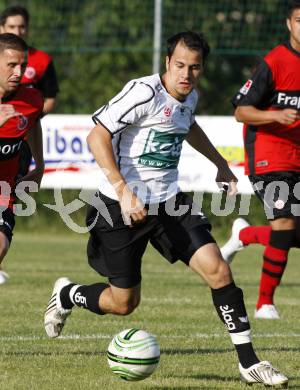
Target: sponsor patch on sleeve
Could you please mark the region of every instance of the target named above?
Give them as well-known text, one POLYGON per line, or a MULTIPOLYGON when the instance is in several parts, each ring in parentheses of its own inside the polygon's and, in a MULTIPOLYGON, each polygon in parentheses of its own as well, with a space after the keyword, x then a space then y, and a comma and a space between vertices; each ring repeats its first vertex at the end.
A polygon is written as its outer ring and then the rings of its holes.
POLYGON ((240 90, 240 92, 241 94, 246 95, 250 89, 253 83, 254 82, 250 79, 249 79, 240 90))

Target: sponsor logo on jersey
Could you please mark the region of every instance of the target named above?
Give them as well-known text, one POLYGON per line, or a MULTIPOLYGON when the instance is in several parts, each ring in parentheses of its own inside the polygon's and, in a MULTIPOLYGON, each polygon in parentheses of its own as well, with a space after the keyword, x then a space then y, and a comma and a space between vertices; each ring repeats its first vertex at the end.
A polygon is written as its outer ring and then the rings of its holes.
POLYGON ((235 330, 236 328, 236 327, 233 321, 232 316, 233 315, 229 314, 234 312, 234 309, 229 309, 229 306, 227 305, 225 306, 220 306, 221 313, 228 329, 229 330, 235 330))
POLYGON ((246 95, 250 89, 253 83, 254 82, 250 79, 249 79, 240 90, 240 92, 241 94, 246 95))
POLYGON ((154 88, 158 91, 156 92, 160 92, 163 88, 161 84, 159 84, 154 88))
POLYGON ((185 137, 185 133, 174 134, 170 134, 152 129, 150 129, 148 137, 142 154, 139 159, 139 164, 146 166, 151 166, 155 168, 173 169, 177 167, 181 153, 182 147, 182 143, 185 137))
POLYGON ((283 92, 279 92, 277 96, 277 105, 279 105, 281 107, 289 107, 297 109, 300 109, 300 97, 298 92, 297 95, 292 96, 292 94, 290 94, 283 92))
POLYGON ((167 124, 173 124, 174 122, 175 121, 171 118, 160 118, 160 123, 167 124))
POLYGON ((164 108, 164 114, 166 117, 170 117, 172 113, 172 108, 171 108, 167 106, 164 108))
MULTIPOLYGON (((3 159, 8 159, 12 157, 18 153, 21 147, 23 140, 17 140, 17 142, 13 143, 8 143, 8 141, 6 141, 7 143, 0 144, 0 160, 3 159)), ((3 139, 3 142, 5 142, 5 139, 3 139)))
POLYGON ((17 117, 18 118, 18 122, 17 126, 20 131, 24 130, 27 127, 28 123, 28 118, 26 117, 22 114, 17 117))
POLYGON ((257 167, 264 167, 269 165, 268 160, 260 160, 262 161, 258 161, 256 164, 257 167))
POLYGON ((32 67, 28 66, 29 67, 26 67, 25 71, 24 76, 29 79, 33 79, 34 78, 36 74, 36 70, 32 67))

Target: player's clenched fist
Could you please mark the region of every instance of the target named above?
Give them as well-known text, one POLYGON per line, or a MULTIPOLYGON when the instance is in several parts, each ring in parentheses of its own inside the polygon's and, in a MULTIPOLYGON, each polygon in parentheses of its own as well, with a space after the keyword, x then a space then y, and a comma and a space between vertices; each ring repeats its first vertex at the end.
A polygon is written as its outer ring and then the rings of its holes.
POLYGON ((292 124, 296 121, 299 120, 299 112, 295 109, 284 109, 277 112, 276 111, 277 117, 277 121, 282 124, 284 125, 288 125, 292 124))
POLYGON ((20 113, 16 111, 13 105, 9 104, 0 104, 0 127, 7 122, 10 118, 20 115, 20 113))
POLYGON ((124 223, 131 227, 135 224, 143 222, 147 215, 147 211, 144 205, 138 197, 130 190, 125 186, 122 195, 120 198, 120 205, 124 223))

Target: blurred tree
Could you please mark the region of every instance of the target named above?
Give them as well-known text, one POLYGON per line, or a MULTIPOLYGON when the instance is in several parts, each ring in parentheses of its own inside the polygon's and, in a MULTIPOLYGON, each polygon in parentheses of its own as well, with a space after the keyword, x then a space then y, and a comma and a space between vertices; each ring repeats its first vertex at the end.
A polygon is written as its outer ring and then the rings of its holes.
MULTIPOLYGON (((28 8, 31 17, 29 43, 52 54, 56 65, 61 90, 56 112, 63 113, 91 113, 119 91, 123 84, 130 79, 152 73, 153 20, 154 10, 154 0, 69 0, 53 0, 49 2, 38 0, 23 0, 19 2, 28 8)), ((258 57, 285 38, 285 0, 201 0, 163 0, 162 48, 167 37, 179 31, 189 29, 203 32, 211 45, 212 49, 200 87, 202 98, 199 103, 198 112, 203 114, 228 115, 232 113, 230 99, 249 75, 252 67, 258 62, 258 57)), ((0 9, 16 4, 15 0, 0 0, 0 9)), ((165 51, 162 55, 162 71, 164 67, 165 51)))

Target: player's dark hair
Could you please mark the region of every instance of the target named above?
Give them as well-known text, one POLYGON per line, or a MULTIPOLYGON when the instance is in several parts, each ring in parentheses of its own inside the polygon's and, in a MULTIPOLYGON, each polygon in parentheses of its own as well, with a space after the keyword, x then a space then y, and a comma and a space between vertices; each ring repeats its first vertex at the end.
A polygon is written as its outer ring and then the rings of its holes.
POLYGON ((183 42, 188 48, 192 50, 201 51, 203 62, 204 63, 210 51, 210 48, 207 42, 202 35, 192 31, 184 31, 186 32, 181 32, 174 35, 167 40, 167 54, 169 58, 171 58, 176 47, 179 42, 183 42))
POLYGON ((0 34, 0 52, 2 52, 7 49, 10 49, 20 51, 24 51, 24 52, 28 51, 28 46, 24 40, 18 36, 14 34, 10 33, 2 33, 4 34, 0 34))
POLYGON ((0 15, 0 25, 4 26, 8 17, 13 16, 21 15, 24 19, 27 26, 28 26, 30 18, 29 14, 26 8, 22 6, 16 5, 15 6, 11 6, 4 9, 0 15))
POLYGON ((287 17, 290 18, 294 10, 299 9, 300 9, 300 0, 289 0, 288 5, 288 10, 287 17))

